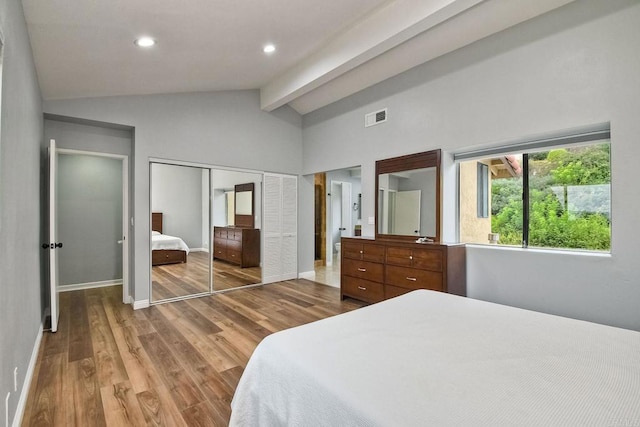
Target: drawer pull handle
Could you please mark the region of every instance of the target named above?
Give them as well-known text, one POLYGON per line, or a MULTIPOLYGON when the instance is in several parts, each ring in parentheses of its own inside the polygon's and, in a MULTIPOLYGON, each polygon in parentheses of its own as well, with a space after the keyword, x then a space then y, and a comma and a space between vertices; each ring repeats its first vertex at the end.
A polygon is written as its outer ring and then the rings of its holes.
POLYGON ((409 256, 409 259, 412 260, 413 258, 413 256, 409 256))
POLYGON ((363 254, 363 251, 361 250, 358 252, 361 254, 363 254))
POLYGON ((406 277, 407 280, 412 281, 417 281, 417 278, 413 277, 406 277))
POLYGON ((368 289, 366 287, 358 286, 359 291, 360 290, 365 291, 368 289))
POLYGON ((358 268, 358 271, 365 272, 366 272, 366 268, 358 268))

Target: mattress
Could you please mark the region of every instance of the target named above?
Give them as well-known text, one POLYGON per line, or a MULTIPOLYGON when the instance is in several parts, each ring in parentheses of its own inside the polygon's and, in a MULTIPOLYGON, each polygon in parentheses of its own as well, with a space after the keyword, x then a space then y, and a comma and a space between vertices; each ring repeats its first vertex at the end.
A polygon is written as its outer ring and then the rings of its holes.
POLYGON ((316 322, 270 335, 259 344, 247 365, 232 401, 231 426, 429 426, 505 426, 591 426, 640 425, 640 332, 627 330, 524 310, 433 291, 419 290, 390 300, 316 322))
POLYGON ((189 249, 185 242, 181 238, 173 236, 153 232, 151 245, 152 250, 182 250, 189 253, 189 249))

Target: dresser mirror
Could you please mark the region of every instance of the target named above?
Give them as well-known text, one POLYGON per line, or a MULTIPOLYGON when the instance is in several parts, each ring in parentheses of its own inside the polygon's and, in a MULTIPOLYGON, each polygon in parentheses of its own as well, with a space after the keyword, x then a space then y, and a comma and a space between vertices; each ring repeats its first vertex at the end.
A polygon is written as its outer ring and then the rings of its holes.
POLYGON ((434 242, 440 242, 440 214, 441 210, 440 181, 440 150, 431 151, 376 161, 376 211, 375 222, 376 238, 414 241, 421 237, 425 237, 434 242))
POLYGON ((243 227, 254 228, 255 223, 254 216, 254 190, 255 186, 253 182, 249 183, 235 185, 234 189, 235 197, 235 217, 234 222, 236 226, 243 227))

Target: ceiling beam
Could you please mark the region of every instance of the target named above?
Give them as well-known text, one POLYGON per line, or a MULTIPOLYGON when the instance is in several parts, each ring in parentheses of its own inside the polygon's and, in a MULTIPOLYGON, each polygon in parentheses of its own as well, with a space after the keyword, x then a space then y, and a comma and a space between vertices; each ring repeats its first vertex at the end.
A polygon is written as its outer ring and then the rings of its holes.
POLYGON ((417 1, 397 1, 388 3, 377 9, 302 62, 261 89, 261 107, 268 112, 287 103, 301 114, 306 114, 412 68, 569 3, 576 0, 463 0, 423 2, 417 1), (385 28, 377 28, 380 24, 385 28))
POLYGON ((335 37, 309 57, 261 88, 261 109, 271 111, 378 56, 423 32, 444 22, 485 0, 397 0, 386 3, 368 14, 345 31, 335 37))

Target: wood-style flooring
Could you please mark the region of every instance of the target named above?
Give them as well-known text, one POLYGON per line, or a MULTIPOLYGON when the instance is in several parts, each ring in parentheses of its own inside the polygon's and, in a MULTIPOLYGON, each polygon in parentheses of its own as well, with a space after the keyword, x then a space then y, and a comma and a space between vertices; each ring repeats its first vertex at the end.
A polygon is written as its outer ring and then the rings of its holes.
POLYGON ((68 292, 60 294, 60 319, 58 333, 44 332, 23 419, 24 426, 226 426, 230 417, 230 401, 248 359, 259 342, 271 333, 359 308, 364 304, 354 300, 340 301, 338 289, 303 280, 293 280, 156 306, 136 311, 121 302, 122 291, 120 286, 68 292))
MULTIPOLYGON (((158 301, 191 295, 209 292, 209 254, 205 252, 190 252, 187 256, 187 262, 154 266, 152 268, 152 301, 158 301)), ((256 284, 261 282, 261 267, 244 268, 218 260, 213 260, 213 285, 214 291, 231 289, 250 284, 256 284)))

